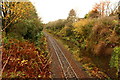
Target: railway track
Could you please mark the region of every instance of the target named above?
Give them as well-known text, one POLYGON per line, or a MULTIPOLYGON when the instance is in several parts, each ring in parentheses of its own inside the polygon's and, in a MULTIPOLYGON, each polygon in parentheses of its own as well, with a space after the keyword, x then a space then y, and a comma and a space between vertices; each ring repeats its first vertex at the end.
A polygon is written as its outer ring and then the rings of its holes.
POLYGON ((50 36, 48 34, 44 33, 48 38, 49 42, 50 40, 50 45, 52 46, 54 50, 60 65, 60 66, 62 70, 63 75, 64 73, 64 79, 66 80, 71 79, 75 80, 79 80, 77 75, 73 68, 69 62, 64 54, 65 54, 61 49, 54 39, 50 36))

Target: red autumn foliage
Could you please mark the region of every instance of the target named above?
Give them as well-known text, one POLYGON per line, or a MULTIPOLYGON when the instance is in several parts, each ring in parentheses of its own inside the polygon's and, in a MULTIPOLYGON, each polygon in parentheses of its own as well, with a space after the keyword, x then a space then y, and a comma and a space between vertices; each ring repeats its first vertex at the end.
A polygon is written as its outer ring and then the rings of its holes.
POLYGON ((3 78, 17 78, 15 77, 20 78, 18 77, 23 78, 49 78, 50 74, 49 64, 50 64, 47 59, 43 54, 41 54, 42 51, 37 50, 33 43, 27 42, 29 41, 22 42, 18 40, 14 39, 10 40, 9 40, 7 44, 3 44, 3 48, 2 50, 3 52, 2 57, 3 73, 3 78), (5 74, 6 73, 8 74, 5 74))

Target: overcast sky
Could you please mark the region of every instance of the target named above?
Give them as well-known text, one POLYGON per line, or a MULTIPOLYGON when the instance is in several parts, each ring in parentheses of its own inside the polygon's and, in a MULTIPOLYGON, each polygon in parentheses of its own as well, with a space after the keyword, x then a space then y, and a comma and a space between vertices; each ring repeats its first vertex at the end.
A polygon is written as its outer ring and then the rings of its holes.
MULTIPOLYGON (((78 17, 82 18, 87 13, 91 10, 94 4, 99 2, 102 0, 29 0, 32 1, 35 6, 37 10, 38 15, 41 17, 43 22, 46 23, 50 21, 52 21, 60 19, 66 19, 70 10, 73 9, 76 11, 78 17)), ((117 2, 120 0, 109 0, 112 2, 117 2)))

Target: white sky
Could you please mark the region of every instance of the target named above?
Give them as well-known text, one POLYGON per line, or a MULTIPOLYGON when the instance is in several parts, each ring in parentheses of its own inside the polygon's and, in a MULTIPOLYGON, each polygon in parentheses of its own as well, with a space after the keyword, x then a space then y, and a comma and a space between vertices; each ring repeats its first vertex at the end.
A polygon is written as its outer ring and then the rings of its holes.
MULTIPOLYGON (((32 1, 35 6, 37 10, 38 15, 41 17, 43 22, 46 23, 50 21, 54 21, 60 19, 66 19, 70 10, 73 9, 76 11, 78 17, 82 18, 87 13, 91 10, 94 4, 99 2, 102 0, 29 0, 32 1)), ((117 2, 120 0, 109 0, 112 2, 117 2)))

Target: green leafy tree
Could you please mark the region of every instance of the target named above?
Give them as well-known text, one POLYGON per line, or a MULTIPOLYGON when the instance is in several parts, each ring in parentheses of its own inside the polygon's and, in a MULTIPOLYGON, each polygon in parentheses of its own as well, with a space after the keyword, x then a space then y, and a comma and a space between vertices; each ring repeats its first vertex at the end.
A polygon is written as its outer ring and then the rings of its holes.
POLYGON ((120 61, 119 57, 120 59, 120 47, 115 47, 111 58, 110 65, 112 67, 116 67, 117 69, 118 70, 120 66, 119 64, 120 62, 117 61, 120 61))
MULTIPOLYGON (((110 66, 113 67, 115 67, 119 72, 120 64, 120 47, 115 47, 110 61, 110 66)), ((118 71, 117 74, 118 76, 118 71)))
POLYGON ((38 18, 35 8, 31 2, 4 2, 3 1, 2 6, 3 17, 2 15, 3 24, 2 22, 3 26, 2 31, 5 31, 6 35, 7 35, 10 37, 21 38, 28 39, 32 41, 36 41, 38 39, 35 39, 39 36, 37 35, 41 33, 43 24, 42 23, 40 18, 38 18), (10 35, 11 33, 11 36, 8 35, 10 35))

